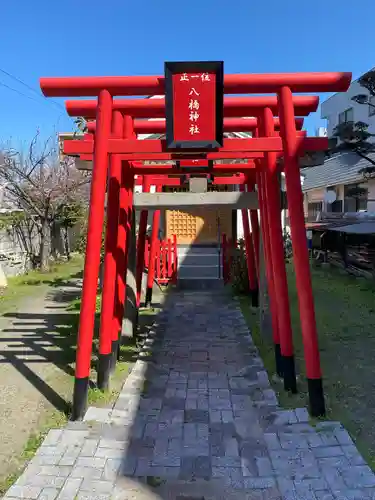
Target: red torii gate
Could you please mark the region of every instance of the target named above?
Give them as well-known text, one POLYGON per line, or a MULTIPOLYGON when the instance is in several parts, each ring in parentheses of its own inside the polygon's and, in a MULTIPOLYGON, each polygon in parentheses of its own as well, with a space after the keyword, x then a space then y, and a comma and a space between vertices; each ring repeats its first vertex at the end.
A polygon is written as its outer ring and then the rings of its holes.
MULTIPOLYGON (((160 100, 139 100, 142 104, 124 111, 132 114, 122 118, 126 126, 120 127, 121 110, 113 108, 112 95, 164 95, 164 77, 117 77, 41 78, 41 88, 45 96, 98 96, 97 108, 93 110, 96 120, 95 149, 92 141, 66 141, 64 150, 66 154, 93 155, 93 169, 86 255, 73 404, 73 419, 82 418, 86 407, 100 250, 101 233, 104 216, 104 204, 108 154, 111 154, 111 178, 120 178, 119 195, 120 212, 117 243, 122 238, 121 249, 126 239, 126 227, 131 218, 121 216, 121 198, 126 199, 126 208, 131 210, 131 195, 134 182, 134 173, 129 162, 149 160, 200 159, 254 159, 260 206, 262 231, 264 239, 268 281, 274 289, 271 294, 272 316, 275 322, 275 332, 280 347, 285 388, 295 391, 295 371, 285 268, 281 234, 280 213, 275 194, 277 189, 276 162, 278 154, 283 155, 296 277, 311 410, 314 416, 323 415, 325 410, 306 237, 298 160, 298 156, 307 148, 312 150, 327 147, 327 141, 297 137, 295 115, 302 114, 294 108, 292 92, 329 92, 346 91, 351 81, 351 73, 298 73, 294 74, 242 75, 224 75, 224 91, 231 94, 248 93, 277 93, 275 105, 264 103, 259 105, 257 129, 258 138, 225 140, 223 145, 212 152, 170 151, 164 141, 135 141, 132 117, 160 117, 165 111, 160 100), (281 138, 275 137, 273 115, 279 114, 281 138), (111 137, 112 111, 114 127, 111 137), (127 162, 121 170, 121 161, 127 162)), ((112 335, 101 338, 106 347, 102 364, 110 364, 112 335)), ((117 273, 124 280, 123 265, 118 258, 117 273)), ((225 103, 228 99, 224 103, 224 116, 238 116, 238 110, 225 112, 225 103)), ((241 164, 236 164, 237 172, 246 171, 241 164)), ((148 170, 138 165, 137 174, 148 170)), ((108 310, 108 319, 112 318, 113 311, 108 310)), ((177 170, 170 165, 170 171, 177 170)))
MULTIPOLYGON (((258 114, 262 106, 272 106, 273 112, 277 112, 277 99, 271 95, 264 97, 236 98, 224 99, 224 110, 229 107, 235 115, 244 112, 258 114)), ((256 280, 254 266, 259 267, 257 258, 258 248, 254 257, 250 254, 251 244, 251 235, 247 234, 249 227, 247 211, 242 210, 242 218, 244 222, 245 237, 247 252, 247 262, 249 281, 253 304, 258 306, 258 288, 256 280)), ((160 212, 156 211, 154 215, 154 220, 150 255, 151 255, 146 296, 146 305, 150 305, 152 300, 152 292, 154 272, 153 262, 157 246, 157 226, 159 226, 160 212)), ((70 116, 77 116, 85 112, 84 118, 88 119, 96 111, 97 101, 67 101, 66 106, 70 116)), ((144 251, 144 232, 147 222, 147 214, 142 210, 140 229, 140 235, 137 252, 137 261, 139 265, 137 272, 137 305, 140 301, 140 288, 142 272, 143 259, 140 254, 144 251)), ((138 112, 141 108, 143 115, 155 113, 155 106, 149 111, 144 105, 144 101, 116 100, 113 104, 113 109, 124 111, 138 112)), ((224 128, 235 130, 239 128, 245 131, 256 130, 258 119, 254 118, 224 119, 224 128)), ((318 104, 317 98, 313 96, 304 97, 298 96, 293 99, 300 114, 308 114, 311 109, 315 110, 318 104)), ((165 120, 148 121, 142 120, 134 120, 134 131, 136 122, 139 129, 146 130, 141 128, 143 122, 148 124, 147 130, 154 133, 158 130, 165 133, 165 120)), ((157 99, 158 108, 164 112, 165 106, 164 99, 157 99)), ((97 124, 93 121, 89 123, 89 129, 94 132, 97 124)), ((296 118, 296 127, 302 126, 304 119, 296 118)), ((93 139, 92 134, 85 134, 84 139, 88 141, 93 139)), ((81 159, 92 159, 90 154, 80 155, 81 159)), ((254 227, 257 214, 251 214, 254 227)), ((279 127, 279 120, 275 117, 274 125, 279 127)), ((297 132, 302 137, 306 136, 306 132, 297 132)), ((233 171, 234 165, 229 164, 227 168, 233 171)), ((164 169, 170 171, 171 166, 165 165, 164 169)), ((143 166, 142 174, 146 173, 143 166)), ((226 168, 220 164, 221 169, 226 168)), ((281 368, 277 372, 281 374, 281 368)), ((280 357, 278 352, 276 358, 280 357)), ((254 239, 258 243, 258 238, 254 239)))

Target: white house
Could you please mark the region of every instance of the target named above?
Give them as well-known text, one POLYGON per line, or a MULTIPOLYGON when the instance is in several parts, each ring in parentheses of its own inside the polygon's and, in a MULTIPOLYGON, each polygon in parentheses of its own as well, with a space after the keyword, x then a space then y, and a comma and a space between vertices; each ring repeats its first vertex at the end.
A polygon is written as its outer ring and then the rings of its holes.
POLYGON ((375 106, 375 97, 369 95, 369 92, 359 84, 357 78, 350 86, 347 92, 341 92, 333 95, 321 104, 321 117, 327 120, 327 133, 328 137, 332 137, 333 131, 336 126, 341 123, 351 121, 357 122, 361 121, 369 125, 368 131, 375 134, 375 106), (368 104, 362 104, 351 99, 355 96, 367 96, 368 104))
MULTIPOLYGON (((368 212, 375 212, 375 178, 366 178, 361 169, 372 166, 371 162, 354 152, 344 152, 328 158, 322 165, 303 170, 305 177, 303 188, 305 205, 305 215, 311 221, 315 219, 319 212, 334 212, 338 213, 367 211, 368 212), (327 202, 327 191, 334 191, 336 200, 332 203, 327 202), (352 195, 359 192, 358 187, 362 192, 361 196, 352 195)), ((332 137, 336 126, 345 122, 362 122, 368 124, 368 132, 375 134, 375 97, 370 96, 369 92, 355 80, 352 83, 347 92, 336 93, 321 104, 321 117, 327 121, 327 136, 332 137)), ((370 160, 375 161, 375 154, 371 153, 367 155, 370 160)))

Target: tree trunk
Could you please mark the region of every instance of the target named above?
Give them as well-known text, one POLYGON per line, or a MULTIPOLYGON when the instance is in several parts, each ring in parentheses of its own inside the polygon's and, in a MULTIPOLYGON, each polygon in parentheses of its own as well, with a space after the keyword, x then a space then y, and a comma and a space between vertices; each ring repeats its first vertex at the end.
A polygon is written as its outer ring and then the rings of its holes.
POLYGON ((70 251, 69 236, 68 227, 64 227, 63 230, 64 249, 65 255, 68 261, 71 257, 70 255, 70 251))
POLYGON ((59 250, 57 242, 60 239, 56 237, 58 234, 60 238, 60 227, 56 222, 52 222, 50 229, 51 255, 54 259, 57 259, 60 253, 59 250))
POLYGON ((49 225, 47 219, 41 220, 40 237, 39 262, 40 270, 44 271, 48 270, 49 266, 49 225))

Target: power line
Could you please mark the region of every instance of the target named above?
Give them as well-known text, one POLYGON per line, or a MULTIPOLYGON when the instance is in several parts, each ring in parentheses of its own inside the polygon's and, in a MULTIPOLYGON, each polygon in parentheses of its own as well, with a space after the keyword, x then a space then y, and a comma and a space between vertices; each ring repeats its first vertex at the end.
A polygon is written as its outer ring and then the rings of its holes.
MULTIPOLYGON (((34 98, 23 93, 16 89, 15 89, 0 81, 0 86, 2 86, 20 95, 37 103, 37 104, 41 104, 41 102, 34 98)), ((58 118, 57 123, 58 124, 61 118, 65 113, 65 109, 64 112, 61 112, 58 118)), ((46 104, 49 102, 46 101, 42 101, 43 102, 46 104)))
POLYGON ((0 82, 0 85, 20 95, 40 104, 40 101, 37 100, 32 97, 25 94, 13 88, 2 82, 0 82))
MULTIPOLYGON (((14 79, 16 81, 36 94, 40 99, 41 97, 44 102, 54 104, 65 111, 65 109, 61 104, 56 101, 52 99, 48 99, 41 95, 39 91, 29 85, 19 78, 1 68, 0 67, 0 72, 1 72, 10 78, 14 79)), ((3 84, 1 84, 5 86, 7 85, 3 84)), ((15 90, 13 89, 12 89, 9 87, 11 90, 15 90)), ((26 95, 24 94, 20 93, 22 94, 20 95, 26 95)))

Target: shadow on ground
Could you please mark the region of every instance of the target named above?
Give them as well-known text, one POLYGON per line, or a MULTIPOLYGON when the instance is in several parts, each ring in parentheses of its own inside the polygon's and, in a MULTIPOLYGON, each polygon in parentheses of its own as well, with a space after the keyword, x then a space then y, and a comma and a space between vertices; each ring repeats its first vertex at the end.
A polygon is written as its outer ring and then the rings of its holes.
POLYGON ((70 302, 80 296, 80 284, 73 280, 60 282, 53 285, 61 289, 49 291, 46 298, 46 303, 40 312, 26 312, 18 311, 5 313, 4 318, 10 320, 10 326, 3 329, 0 338, 0 364, 10 364, 32 384, 56 409, 66 414, 70 413, 70 404, 47 383, 39 374, 44 371, 40 366, 52 364, 70 376, 74 376, 73 364, 75 359, 76 339, 79 317, 79 311, 67 311, 67 307, 70 302), (38 373, 32 367, 38 366, 38 373))

